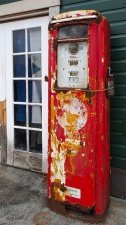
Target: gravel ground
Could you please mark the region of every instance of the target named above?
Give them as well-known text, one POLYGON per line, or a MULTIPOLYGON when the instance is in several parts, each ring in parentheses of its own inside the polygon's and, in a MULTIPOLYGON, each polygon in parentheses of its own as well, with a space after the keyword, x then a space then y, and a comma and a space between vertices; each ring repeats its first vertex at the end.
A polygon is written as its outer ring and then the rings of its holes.
MULTIPOLYGON (((89 223, 82 222, 56 213, 51 211, 47 206, 47 179, 46 175, 44 175, 11 167, 7 166, 0 165, 0 225, 70 225, 89 225, 89 223)), ((126 201, 118 198, 111 197, 111 201, 109 210, 105 220, 103 223, 93 223, 96 225, 126 225, 126 201)))

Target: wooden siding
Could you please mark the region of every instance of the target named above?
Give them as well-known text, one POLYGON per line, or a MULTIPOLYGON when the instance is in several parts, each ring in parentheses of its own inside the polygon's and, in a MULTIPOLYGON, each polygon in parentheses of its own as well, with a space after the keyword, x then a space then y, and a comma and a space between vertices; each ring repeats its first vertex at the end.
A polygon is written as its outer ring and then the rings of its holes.
POLYGON ((96 10, 100 12, 107 18, 110 23, 111 29, 111 69, 115 79, 115 96, 111 98, 111 166, 118 168, 126 169, 126 0, 114 0, 114 2, 111 0, 102 0, 104 1, 92 0, 89 1, 85 0, 62 0, 61 7, 61 12, 69 11, 73 10, 92 9, 96 10))

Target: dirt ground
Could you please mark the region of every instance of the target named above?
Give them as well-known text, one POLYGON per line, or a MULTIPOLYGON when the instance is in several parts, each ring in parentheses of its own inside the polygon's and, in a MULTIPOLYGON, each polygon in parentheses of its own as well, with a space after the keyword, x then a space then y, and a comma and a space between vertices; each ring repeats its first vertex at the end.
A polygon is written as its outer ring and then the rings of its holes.
MULTIPOLYGON (((89 225, 89 223, 82 222, 76 219, 69 218, 51 211, 47 205, 47 179, 46 175, 44 175, 11 167, 7 166, 0 165, 0 225, 72 225, 89 225)), ((122 199, 111 197, 111 201, 109 210, 105 220, 103 223, 93 223, 96 225, 126 225, 126 200, 122 199)))

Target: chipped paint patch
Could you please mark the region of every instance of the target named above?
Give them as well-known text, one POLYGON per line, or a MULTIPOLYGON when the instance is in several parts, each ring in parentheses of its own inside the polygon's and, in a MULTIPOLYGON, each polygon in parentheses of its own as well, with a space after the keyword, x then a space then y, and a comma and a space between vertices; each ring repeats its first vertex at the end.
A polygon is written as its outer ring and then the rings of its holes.
POLYGON ((104 58, 102 58, 102 63, 104 63, 104 58))
POLYGON ((66 12, 59 14, 58 14, 52 18, 54 19, 52 20, 57 20, 67 18, 73 18, 77 17, 77 19, 79 15, 79 17, 84 16, 98 15, 101 14, 96 11, 92 10, 78 10, 76 11, 72 11, 66 12))
POLYGON ((76 98, 72 98, 72 96, 69 96, 69 98, 67 100, 63 99, 60 100, 61 106, 62 107, 58 107, 62 110, 62 114, 60 114, 57 116, 58 122, 63 129, 64 129, 65 135, 69 135, 71 132, 75 134, 75 133, 85 125, 87 121, 88 115, 86 107, 83 102, 82 102, 76 98))
POLYGON ((51 167, 51 171, 53 175, 52 177, 51 175, 51 182, 56 182, 54 181, 59 179, 62 182, 60 183, 65 183, 65 175, 64 168, 66 152, 64 146, 62 145, 61 144, 60 151, 57 150, 59 145, 60 144, 55 135, 54 135, 52 139, 52 148, 53 152, 51 154, 52 160, 51 167))

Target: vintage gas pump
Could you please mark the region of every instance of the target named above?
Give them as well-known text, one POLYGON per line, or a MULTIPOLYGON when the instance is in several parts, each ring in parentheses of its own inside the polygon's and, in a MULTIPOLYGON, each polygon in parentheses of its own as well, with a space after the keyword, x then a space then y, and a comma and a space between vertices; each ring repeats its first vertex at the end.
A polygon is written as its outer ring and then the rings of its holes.
POLYGON ((105 213, 109 205, 109 184, 110 162, 110 155, 109 150, 110 146, 109 139, 109 119, 110 111, 109 96, 114 95, 113 82, 113 78, 110 74, 110 37, 109 24, 105 17, 96 11, 92 10, 73 11, 60 14, 53 17, 49 25, 49 140, 48 163, 48 201, 51 209, 83 220, 87 219, 94 220, 94 218, 103 219, 105 213))

